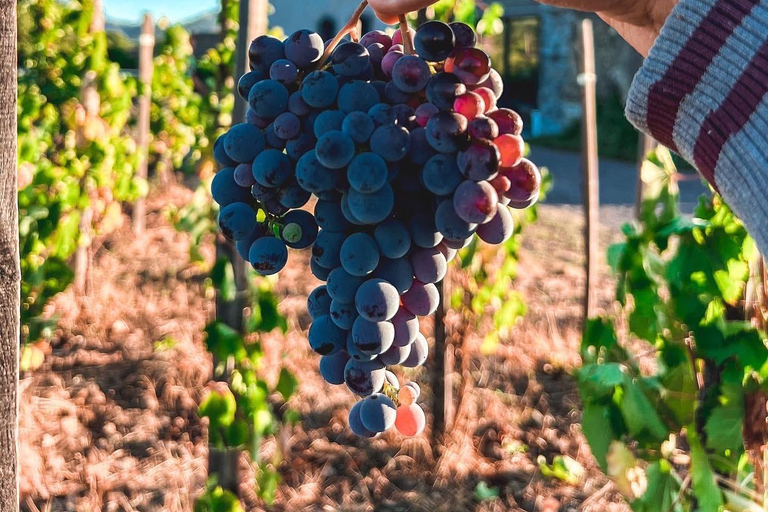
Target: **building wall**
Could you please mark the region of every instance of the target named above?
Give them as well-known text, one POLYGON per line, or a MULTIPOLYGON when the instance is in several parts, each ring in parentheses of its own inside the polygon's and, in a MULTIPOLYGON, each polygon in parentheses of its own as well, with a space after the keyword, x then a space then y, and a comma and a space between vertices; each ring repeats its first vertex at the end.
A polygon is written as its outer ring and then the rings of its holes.
POLYGON ((624 101, 633 77, 642 62, 640 56, 611 28, 595 15, 538 4, 532 0, 501 0, 505 8, 505 16, 510 18, 536 16, 540 21, 540 34, 539 38, 540 52, 539 73, 536 110, 531 117, 535 135, 556 134, 567 128, 581 117, 581 90, 577 81, 581 68, 581 21, 586 18, 593 19, 594 26, 598 99, 604 100, 617 96, 624 101))

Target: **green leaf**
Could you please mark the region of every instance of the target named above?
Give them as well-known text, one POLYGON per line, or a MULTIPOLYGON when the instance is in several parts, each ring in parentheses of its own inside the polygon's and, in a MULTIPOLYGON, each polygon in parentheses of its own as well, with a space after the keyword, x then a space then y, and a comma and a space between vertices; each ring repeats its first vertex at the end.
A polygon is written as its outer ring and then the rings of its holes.
POLYGON ((230 261, 225 258, 220 258, 215 264, 211 271, 211 279, 215 288, 221 296, 224 301, 229 302, 233 301, 236 297, 237 289, 235 282, 233 269, 230 261))
POLYGON ((640 438, 650 438, 661 443, 668 438, 669 432, 656 410, 643 392, 637 379, 635 379, 629 383, 622 386, 617 394, 617 404, 620 408, 621 412, 630 434, 640 438))
POLYGON ((281 394, 286 401, 291 397, 298 388, 299 383, 295 375, 285 368, 281 368, 278 381, 275 390, 281 394))
POLYGON ((231 327, 219 321, 215 321, 206 326, 206 344, 208 351, 212 353, 219 361, 224 361, 231 356, 235 358, 235 361, 239 362, 246 358, 247 354, 242 336, 231 327))
POLYGON ((622 259, 627 248, 627 243, 617 243, 610 245, 607 251, 607 261, 613 272, 615 273, 619 271, 619 264, 622 259))
POLYGON ((280 474, 270 466, 263 464, 259 465, 260 470, 257 475, 256 482, 258 491, 257 492, 258 496, 270 506, 275 500, 277 489, 281 480, 280 474))
POLYGON ((692 488, 696 496, 698 504, 698 510, 705 512, 718 512, 723 505, 723 498, 716 481, 714 473, 709 463, 707 454, 701 445, 697 434, 693 425, 688 427, 688 442, 690 447, 691 465, 691 474, 692 488))
POLYGON ((213 489, 207 491, 195 502, 194 509, 195 512, 245 512, 238 499, 233 493, 225 490, 222 487, 218 486, 213 489))
POLYGON ((248 424, 242 418, 237 418, 233 423, 226 428, 223 435, 225 446, 231 448, 246 446, 249 441, 250 433, 248 424))
POLYGON ((706 433, 706 448, 731 455, 740 455, 743 451, 743 445, 742 430, 744 418, 744 391, 741 383, 737 378, 736 372, 726 372, 723 376, 723 381, 720 387, 721 394, 718 398, 718 404, 709 412, 704 429, 706 433), (729 373, 734 373, 733 377, 729 380, 729 373), (736 382, 728 382, 732 379, 736 382))
POLYGON ((229 389, 223 390, 216 389, 209 392, 206 397, 202 400, 198 408, 198 412, 199 416, 209 418, 211 426, 216 428, 230 426, 235 419, 235 415, 237 408, 236 399, 229 389))
POLYGON ((568 456, 564 456, 558 455, 554 457, 552 465, 547 465, 545 456, 540 455, 537 460, 540 470, 544 476, 558 479, 572 485, 578 484, 585 472, 583 466, 575 460, 568 456))
POLYGON ((629 378, 626 372, 626 367, 618 363, 609 363, 605 364, 588 364, 578 371, 578 379, 581 396, 587 401, 596 402, 602 400, 609 400, 613 397, 616 387, 628 382, 629 378))
POLYGON ((634 512, 683 512, 684 510, 682 501, 677 499, 680 491, 680 481, 674 473, 670 464, 665 460, 659 460, 649 465, 645 470, 647 484, 645 493, 630 504, 634 512))
POLYGON ((611 442, 616 438, 610 420, 610 412, 608 407, 600 405, 587 403, 583 408, 581 428, 589 444, 593 455, 604 472, 607 468, 606 456, 609 450, 611 442))

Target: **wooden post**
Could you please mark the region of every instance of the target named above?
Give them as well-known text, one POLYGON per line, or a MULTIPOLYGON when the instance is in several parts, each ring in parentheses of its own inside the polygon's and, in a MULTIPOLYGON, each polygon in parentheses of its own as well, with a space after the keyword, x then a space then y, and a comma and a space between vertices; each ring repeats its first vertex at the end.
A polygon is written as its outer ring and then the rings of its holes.
MULTIPOLYGON (((248 303, 248 277, 247 264, 240 256, 232 244, 219 236, 216 243, 216 260, 225 258, 231 261, 237 293, 233 301, 225 301, 219 293, 216 298, 216 318, 241 333, 245 330, 243 312, 248 303)), ((241 0, 238 13, 239 25, 235 70, 235 82, 248 70, 248 48, 252 39, 267 32, 268 0, 241 0)), ((217 474, 218 484, 238 496, 239 476, 239 450, 220 450, 213 446, 209 446, 208 470, 210 475, 217 474)), ((234 124, 244 122, 248 103, 235 93, 235 100, 232 119, 234 124)), ((229 371, 221 375, 214 375, 215 380, 228 381, 229 371)), ((226 30, 225 21, 222 13, 221 28, 223 35, 226 30)), ((226 5, 221 5, 223 14, 226 10, 226 5)), ((214 359, 214 367, 220 362, 214 359)), ((228 368, 232 365, 227 361, 228 368)))
POLYGON ((657 142, 650 136, 642 132, 639 133, 637 164, 637 174, 636 194, 635 217, 639 220, 644 194, 644 183, 642 177, 642 166, 649 152, 651 152, 657 146, 657 142))
POLYGON ((585 217, 586 286, 585 290, 584 307, 585 321, 595 314, 596 300, 594 292, 594 286, 597 279, 597 258, 599 251, 599 241, 598 237, 599 223, 599 202, 598 157, 596 111, 596 83, 593 26, 591 20, 585 18, 582 22, 583 72, 580 78, 583 88, 582 142, 583 194, 585 217))
MULTIPOLYGON (((248 48, 252 40, 256 37, 267 32, 268 10, 267 0, 241 0, 239 7, 239 28, 237 46, 237 58, 235 76, 236 82, 248 69, 248 48)), ((246 100, 235 94, 235 103, 233 111, 233 123, 243 123, 248 106, 246 100)))
MULTIPOLYGON (((92 237, 93 209, 88 205, 82 212, 79 224, 80 238, 75 258, 75 271, 74 286, 76 291, 81 294, 88 294, 90 290, 90 271, 92 267, 93 251, 92 237)), ((97 72, 90 68, 83 78, 81 101, 86 113, 86 119, 100 116, 100 99, 97 87, 97 72)), ((103 6, 103 0, 93 0, 93 11, 90 32, 94 34, 105 31, 105 22, 103 6)))
POLYGON ((0 512, 14 512, 19 510, 18 481, 18 370, 20 331, 20 277, 18 225, 16 140, 17 136, 17 45, 16 2, 0 2, 0 512))
POLYGON ((434 320, 434 358, 431 375, 431 385, 433 397, 433 417, 432 434, 433 440, 432 444, 435 450, 443 443, 445 434, 450 428, 453 418, 453 393, 452 376, 454 367, 452 347, 447 343, 445 325, 446 299, 448 295, 446 278, 444 280, 436 284, 439 294, 439 301, 434 320))
MULTIPOLYGON (((139 163, 136 173, 137 177, 146 180, 148 175, 148 156, 150 137, 151 84, 153 73, 153 55, 155 40, 153 19, 149 13, 145 13, 139 42, 140 46, 139 53, 139 68, 138 73, 141 92, 138 102, 138 133, 139 163)), ((132 218, 133 230, 138 236, 144 232, 146 221, 146 205, 144 197, 140 197, 135 203, 132 218)))

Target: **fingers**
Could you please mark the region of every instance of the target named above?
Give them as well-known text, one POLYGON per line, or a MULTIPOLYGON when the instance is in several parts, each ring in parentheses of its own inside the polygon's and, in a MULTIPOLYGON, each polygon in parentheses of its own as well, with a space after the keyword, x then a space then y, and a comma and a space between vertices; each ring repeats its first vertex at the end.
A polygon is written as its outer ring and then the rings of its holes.
MULTIPOLYGON (((376 11, 380 18, 382 15, 391 21, 391 16, 414 11, 424 8, 436 2, 438 0, 369 0, 369 5, 376 11)), ((381 20, 386 22, 384 19, 381 20)))
POLYGON ((391 14, 385 14, 378 12, 376 12, 377 17, 384 23, 388 25, 394 25, 398 23, 399 22, 398 17, 397 15, 391 14))

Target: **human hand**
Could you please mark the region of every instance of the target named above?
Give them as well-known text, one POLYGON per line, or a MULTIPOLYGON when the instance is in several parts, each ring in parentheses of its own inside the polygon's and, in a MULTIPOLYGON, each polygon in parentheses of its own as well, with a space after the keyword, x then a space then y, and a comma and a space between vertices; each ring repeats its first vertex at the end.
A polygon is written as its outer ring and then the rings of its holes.
MULTIPOLYGON (((658 36, 660 30, 672 10, 679 0, 537 0, 542 3, 555 6, 595 12, 610 25, 642 55, 646 56, 658 36)), ((431 5, 436 0, 368 0, 371 6, 385 23, 396 23, 398 14, 417 10, 431 5)))

